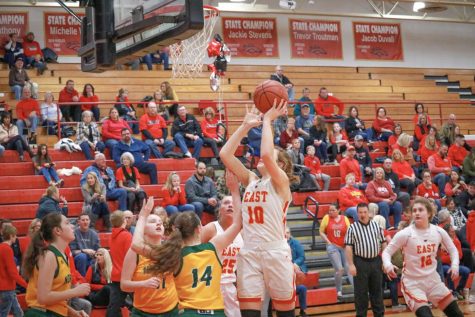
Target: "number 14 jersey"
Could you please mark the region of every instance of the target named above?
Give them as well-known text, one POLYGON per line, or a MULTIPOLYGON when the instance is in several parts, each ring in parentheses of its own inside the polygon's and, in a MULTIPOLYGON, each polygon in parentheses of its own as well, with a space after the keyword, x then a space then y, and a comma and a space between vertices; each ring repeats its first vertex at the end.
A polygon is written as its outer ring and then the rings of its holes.
POLYGON ((248 244, 253 245, 258 245, 258 243, 285 240, 285 234, 286 214, 290 201, 285 201, 276 191, 273 186, 270 178, 265 179, 259 179, 252 182, 246 187, 242 202, 243 232, 244 247, 248 244))

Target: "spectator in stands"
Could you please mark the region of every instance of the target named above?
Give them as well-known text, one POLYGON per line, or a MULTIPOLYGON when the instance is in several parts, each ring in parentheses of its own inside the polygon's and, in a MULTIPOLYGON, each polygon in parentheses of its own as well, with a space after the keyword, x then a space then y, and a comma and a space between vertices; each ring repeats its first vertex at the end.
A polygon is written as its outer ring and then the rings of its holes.
POLYGON ((463 167, 463 162, 465 158, 468 154, 469 152, 465 147, 465 136, 458 133, 455 137, 455 141, 450 147, 448 151, 448 157, 451 161, 454 169, 458 172, 461 172, 463 167))
MULTIPOLYGON (((168 110, 168 105, 162 103, 162 94, 161 90, 158 90, 153 93, 153 97, 151 101, 155 102, 157 104, 158 110, 157 109, 158 114, 162 116, 164 119, 164 120, 168 122, 170 117, 170 114, 168 110)), ((144 107, 147 107, 147 104, 144 104, 144 107)))
POLYGON ((433 135, 428 135, 424 140, 420 149, 421 162, 426 168, 427 166, 427 162, 430 156, 431 156, 437 153, 439 149, 439 147, 437 144, 436 137, 433 135))
MULTIPOLYGON (((299 139, 299 134, 298 133, 295 127, 295 119, 293 118, 288 118, 286 128, 280 135, 279 140, 279 145, 284 149, 290 149, 292 146, 292 140, 295 139, 299 139)), ((300 138, 301 140, 299 141, 303 142, 303 139, 300 138)))
POLYGON ((321 161, 325 163, 329 163, 330 161, 328 157, 328 143, 327 130, 326 125, 322 116, 314 116, 314 122, 313 126, 309 130, 309 135, 311 142, 308 142, 315 147, 317 155, 321 161))
POLYGON ((275 73, 270 76, 270 80, 273 80, 281 83, 287 90, 288 96, 288 100, 291 101, 295 99, 295 95, 294 86, 292 82, 283 74, 284 72, 282 66, 279 65, 275 67, 275 73))
POLYGON ((24 53, 26 61, 26 65, 27 67, 31 66, 36 68, 39 75, 42 75, 47 68, 46 61, 44 60, 43 53, 38 42, 34 40, 35 37, 33 32, 28 32, 25 37, 22 46, 23 44, 24 53))
POLYGON ((373 123, 373 128, 376 134, 376 138, 380 140, 387 141, 393 132, 393 131, 395 127, 395 122, 389 117, 387 115, 386 109, 383 107, 379 107, 376 113, 376 117, 373 123))
MULTIPOLYGON (((22 260, 22 249, 20 245, 19 239, 18 238, 11 244, 11 248, 13 251, 14 259, 16 263, 17 266, 21 266, 22 260)), ((0 219, 0 242, 3 242, 2 234, 4 229, 8 226, 13 226, 12 220, 8 219, 0 219)))
POLYGON ((9 36, 9 40, 5 46, 4 45, 5 53, 5 54, 3 58, 6 63, 8 63, 10 69, 14 68, 16 59, 19 57, 24 57, 23 55, 24 53, 22 45, 18 40, 18 34, 16 33, 10 33, 9 36))
POLYGON ((468 187, 467 191, 464 191, 459 195, 455 198, 456 205, 461 208, 464 213, 466 216, 471 212, 475 210, 475 181, 472 180, 469 184, 468 187))
POLYGON ((320 224, 319 231, 321 237, 326 244, 326 250, 330 259, 331 264, 335 271, 335 284, 337 291, 337 295, 340 299, 342 296, 342 283, 343 273, 346 274, 351 285, 353 285, 353 277, 349 272, 348 263, 346 259, 345 252, 344 238, 350 225, 349 219, 345 216, 340 214, 336 204, 331 204, 327 213, 323 218, 320 224))
POLYGON ((363 191, 355 188, 355 176, 353 173, 349 173, 344 176, 345 184, 339 191, 338 196, 338 201, 340 208, 346 216, 353 218, 354 221, 358 220, 358 215, 356 206, 360 203, 369 203, 363 191))
POLYGON ((343 126, 345 117, 343 115, 345 105, 337 98, 328 93, 327 88, 323 87, 320 89, 318 98, 315 100, 316 112, 319 115, 325 117, 325 119, 330 119, 335 120, 335 119, 340 121, 343 126), (334 108, 335 106, 339 108, 338 113, 335 113, 334 108))
POLYGON ((308 104, 302 104, 301 107, 301 115, 297 117, 296 116, 296 120, 295 125, 299 134, 304 140, 304 147, 312 144, 314 142, 313 141, 310 136, 310 128, 314 125, 314 121, 315 115, 311 115, 310 113, 310 109, 308 104))
POLYGON ((213 181, 209 177, 205 176, 206 170, 206 165, 202 162, 198 162, 196 166, 196 170, 195 174, 190 177, 186 182, 185 187, 185 191, 187 198, 187 203, 194 205, 195 209, 195 213, 201 218, 203 211, 214 216, 215 215, 215 211, 218 206, 217 193, 216 187, 213 181))
POLYGON ((99 105, 95 104, 86 104, 88 103, 99 102, 99 99, 97 95, 95 95, 95 90, 93 85, 88 83, 84 86, 82 94, 79 98, 79 102, 83 103, 87 103, 85 104, 81 104, 81 110, 82 112, 87 110, 92 112, 94 116, 95 121, 99 123, 100 115, 99 105))
POLYGON ((253 156, 260 157, 260 151, 262 136, 262 126, 258 126, 250 129, 247 136, 248 143, 247 144, 253 156))
MULTIPOLYGON (((128 210, 133 212, 141 209, 144 200, 147 196, 143 189, 140 185, 140 176, 139 171, 134 165, 134 156, 129 152, 123 152, 120 157, 120 165, 116 172, 116 179, 118 183, 118 187, 127 190, 127 200, 128 210)), ((156 175, 156 169, 155 171, 155 177, 156 175)))
POLYGON ((472 148, 470 152, 465 158, 463 162, 462 170, 464 179, 466 183, 470 183, 471 181, 475 180, 475 147, 473 148, 472 148))
POLYGON ((101 140, 101 135, 98 128, 97 123, 91 120, 93 115, 91 111, 86 110, 82 114, 82 121, 78 123, 76 142, 81 148, 87 160, 92 160, 93 158, 91 151, 94 152, 103 152, 105 148, 105 144, 101 140))
POLYGON ((110 253, 112 260, 111 283, 109 284, 110 292, 110 299, 106 314, 107 317, 122 317, 121 307, 125 305, 125 300, 127 293, 123 292, 120 287, 120 280, 124 259, 127 252, 131 245, 132 239, 132 235, 126 229, 126 223, 123 212, 117 211, 111 215, 111 222, 113 227, 109 245, 110 247, 110 253))
POLYGON ((441 208, 440 196, 439 192, 439 188, 434 184, 432 182, 431 174, 429 170, 425 170, 421 173, 422 177, 422 183, 417 186, 416 191, 416 195, 427 199, 432 198, 437 206, 437 207, 438 212, 441 208))
POLYGON ((141 58, 142 62, 146 64, 149 71, 153 70, 153 65, 151 64, 163 64, 164 70, 172 70, 172 69, 169 65, 169 51, 167 46, 166 48, 159 50, 158 49, 155 53, 151 53, 146 55, 141 58))
POLYGON ((390 183, 385 180, 384 168, 379 167, 375 169, 373 181, 370 181, 366 189, 366 196, 369 202, 376 203, 379 208, 379 212, 386 220, 386 228, 390 228, 390 224, 389 215, 393 214, 394 224, 392 227, 397 228, 399 223, 401 219, 402 211, 402 207, 401 203, 397 199, 397 195, 393 191, 390 183))
POLYGON ((138 120, 135 109, 133 105, 129 103, 128 94, 128 89, 120 88, 118 92, 118 96, 116 96, 116 102, 117 102, 114 106, 117 110, 119 112, 119 116, 126 121, 131 128, 134 134, 140 134, 138 120))
POLYGON ((404 210, 409 207, 410 203, 411 194, 400 190, 401 185, 400 181, 400 177, 395 173, 393 168, 394 164, 391 158, 386 158, 383 163, 383 167, 385 174, 385 180, 389 182, 393 191, 397 195, 397 199, 402 205, 404 210))
POLYGON ((180 182, 180 176, 175 172, 171 172, 168 176, 163 188, 162 187, 162 192, 163 200, 162 205, 165 209, 168 216, 178 212, 191 211, 195 212, 195 206, 191 204, 187 204, 186 198, 185 191, 181 189, 180 182))
POLYGON ((151 184, 158 184, 156 164, 148 162, 150 155, 150 148, 144 142, 131 138, 131 132, 129 128, 125 128, 121 130, 122 140, 118 143, 114 147, 112 154, 113 159, 118 167, 122 166, 122 161, 121 163, 122 156, 125 152, 129 152, 132 156, 134 160, 131 165, 134 164, 137 170, 141 173, 149 175, 151 184))
MULTIPOLYGON (((455 282, 452 278, 449 271, 451 267, 451 259, 449 253, 442 247, 441 261, 442 260, 444 274, 447 278, 448 288, 451 290, 453 295, 456 299, 461 300, 465 299, 463 292, 470 273, 470 269, 463 265, 459 265, 459 275, 460 277, 457 288, 454 284, 455 282)), ((459 258, 461 260, 463 255, 461 243, 455 233, 455 229, 450 223, 443 226, 443 229, 448 233, 454 244, 457 249, 459 258)))
POLYGON ((333 123, 333 127, 329 134, 329 138, 331 150, 332 155, 333 163, 336 164, 338 163, 337 159, 337 155, 339 154, 343 154, 345 152, 349 145, 348 136, 347 136, 345 131, 343 130, 338 122, 334 122, 336 123, 333 123))
MULTIPOLYGON (((77 103, 80 97, 78 92, 74 88, 74 81, 70 79, 66 81, 66 85, 60 92, 58 102, 61 103, 77 103)), ((76 104, 76 105, 61 104, 60 108, 64 118, 68 122, 79 122, 81 117, 81 106, 76 104)))
POLYGON ((350 139, 354 139, 358 135, 362 136, 365 141, 372 140, 373 136, 373 129, 366 129, 365 126, 364 121, 359 118, 359 114, 357 106, 350 106, 348 116, 345 120, 345 124, 344 124, 346 132, 350 139))
POLYGON ((311 98, 309 97, 310 95, 310 89, 308 88, 304 88, 302 92, 303 96, 298 100, 300 103, 295 104, 293 112, 294 117, 301 115, 301 105, 304 104, 308 104, 310 109, 310 114, 315 115, 315 106, 312 102, 311 98))
POLYGON ((106 146, 109 150, 111 156, 116 145, 121 141, 122 137, 122 129, 130 129, 126 121, 120 118, 117 109, 113 107, 111 108, 109 113, 109 117, 103 121, 102 128, 102 136, 106 146))
POLYGON ((455 139, 456 118, 455 114, 450 114, 448 118, 448 121, 443 125, 442 130, 442 142, 448 145, 449 146, 454 143, 455 139))
POLYGON ((359 220, 350 225, 344 240, 346 247, 346 258, 348 262, 350 275, 354 276, 354 288, 356 316, 366 316, 368 307, 368 292, 374 316, 384 316, 384 308, 382 284, 383 280, 382 263, 380 255, 382 250, 386 247, 386 241, 381 228, 369 218, 368 205, 364 203, 357 204, 359 220))
POLYGON ((168 110, 169 115, 173 115, 175 119, 176 118, 178 113, 178 107, 179 107, 178 103, 179 99, 175 91, 171 86, 171 84, 167 81, 165 81, 160 84, 161 97, 161 101, 164 102, 169 102, 166 106, 168 110), (171 102, 175 102, 173 103, 169 103, 171 102))
POLYGON ((300 140, 297 138, 291 141, 292 145, 290 149, 287 150, 287 154, 288 153, 293 165, 304 165, 304 156, 302 152, 300 151, 301 145, 300 140))
POLYGON ((459 195, 463 192, 467 190, 468 187, 465 182, 461 179, 460 175, 457 171, 453 170, 452 170, 450 174, 450 178, 448 182, 446 183, 445 188, 445 192, 448 197, 454 197, 454 198, 459 195))
POLYGON ((90 227, 95 229, 97 219, 102 217, 104 226, 109 233, 111 231, 110 214, 109 208, 106 201, 107 193, 105 184, 101 183, 97 175, 93 172, 89 172, 86 176, 86 182, 81 188, 82 193, 84 200, 83 206, 82 208, 83 212, 88 214, 90 218, 90 227))
POLYGON ((40 105, 41 119, 42 125, 47 127, 47 135, 55 135, 57 131, 58 120, 61 121, 62 115, 60 111, 58 111, 58 107, 54 100, 54 95, 50 92, 46 92, 44 98, 44 102, 40 105))
POLYGON ((315 180, 318 187, 320 188, 319 181, 323 181, 324 186, 323 187, 323 191, 328 191, 329 189, 331 177, 329 175, 322 173, 320 160, 315 154, 315 150, 314 146, 310 145, 306 147, 306 151, 307 155, 305 156, 304 161, 305 166, 310 169, 310 174, 315 180))
POLYGON ((418 124, 420 115, 424 114, 426 117, 428 126, 429 125, 431 125, 431 119, 427 112, 426 113, 425 108, 423 104, 421 103, 416 103, 415 106, 415 114, 413 117, 413 122, 416 126, 418 124))
POLYGON ((68 202, 64 196, 60 196, 59 190, 56 186, 50 185, 46 190, 45 194, 39 201, 37 210, 35 218, 41 219, 42 220, 47 214, 51 213, 55 213, 62 214, 67 217, 68 213, 68 202), (60 202, 64 205, 60 208, 60 202))
POLYGON ((12 124, 12 118, 10 112, 3 112, 0 118, 0 142, 5 149, 10 150, 15 150, 18 152, 20 161, 24 161, 24 151, 30 152, 30 157, 33 157, 32 153, 28 145, 23 138, 19 135, 17 126, 12 124))
POLYGON ((127 210, 127 193, 125 189, 117 187, 114 171, 109 167, 107 167, 106 159, 104 154, 100 153, 95 155, 95 160, 94 164, 85 169, 81 178, 80 183, 81 186, 84 186, 87 181, 87 175, 91 172, 95 173, 100 183, 105 185, 106 189, 106 200, 118 200, 120 210, 127 210))
POLYGON ((84 213, 78 217, 78 227, 74 231, 75 240, 70 243, 70 246, 74 259, 75 266, 77 270, 82 276, 86 275, 87 270, 92 263, 94 259, 96 251, 99 249, 100 245, 99 237, 95 230, 90 229, 90 219, 88 214, 84 213))
POLYGON ((411 197, 415 189, 422 181, 416 177, 414 171, 409 163, 405 160, 403 155, 400 150, 397 149, 393 151, 392 158, 393 160, 392 169, 397 176, 398 176, 401 187, 405 188, 411 197))
POLYGON ((125 229, 131 233, 133 236, 135 229, 135 215, 130 210, 126 210, 124 211, 123 212, 124 218, 126 222, 126 224, 125 229))
POLYGON ((14 67, 10 69, 9 74, 9 85, 12 92, 14 92, 16 100, 21 100, 23 88, 26 86, 29 86, 33 84, 26 71, 23 67, 24 65, 24 61, 22 57, 18 57, 15 62, 14 67))
POLYGON ((440 211, 447 210, 449 213, 451 218, 451 222, 454 227, 456 230, 460 229, 466 224, 467 220, 467 218, 462 209, 456 205, 455 199, 452 197, 447 197, 445 208, 440 211))
MULTIPOLYGON (((294 265, 294 269, 296 272, 307 273, 308 271, 307 267, 305 263, 305 254, 304 249, 302 245, 298 240, 291 236, 290 228, 286 225, 285 232, 285 236, 289 245, 292 256, 292 262, 294 265)), ((307 287, 303 284, 296 284, 296 292, 299 299, 300 309, 299 316, 304 317, 308 316, 305 311, 307 307, 307 287)))
POLYGON ((183 105, 179 105, 177 111, 178 116, 175 119, 172 126, 172 134, 175 142, 185 156, 190 157, 194 157, 197 161, 200 157, 201 150, 203 143, 203 136, 200 124, 197 120, 193 115, 187 113, 187 108, 183 105), (192 156, 188 148, 189 146, 194 147, 194 151, 192 156))
POLYGON ((372 166, 372 162, 368 148, 364 146, 364 138, 360 135, 356 135, 354 139, 355 155, 356 160, 360 163, 361 173, 362 177, 368 176, 372 176, 373 174, 372 166))
POLYGON ((19 274, 14 258, 14 254, 11 246, 17 239, 17 229, 12 226, 6 226, 2 231, 2 243, 0 243, 0 257, 3 261, 0 261, 0 316, 8 316, 11 310, 14 317, 20 317, 24 315, 18 301, 15 290, 17 284, 26 289, 27 284, 23 278, 19 274))
POLYGON ((16 107, 16 111, 17 119, 16 124, 18 128, 18 134, 23 135, 25 126, 30 128, 30 132, 28 136, 29 143, 36 143, 36 132, 39 121, 41 117, 40 107, 38 101, 32 98, 31 97, 31 90, 29 86, 23 87, 22 100, 18 103, 16 107))
POLYGON ((43 175, 47 183, 51 186, 62 187, 64 184, 64 180, 60 179, 55 169, 55 164, 52 160, 48 153, 48 149, 46 144, 40 144, 38 150, 38 154, 33 157, 32 159, 36 175, 43 175))
POLYGON ((340 176, 342 180, 342 185, 346 178, 346 174, 353 173, 355 177, 355 185, 357 188, 364 189, 366 188, 366 184, 363 181, 360 167, 358 162, 355 158, 355 150, 354 146, 350 145, 347 150, 346 157, 340 161, 340 176))
POLYGON ((416 152, 419 149, 421 141, 423 140, 424 136, 428 135, 430 130, 431 125, 430 125, 428 121, 428 117, 425 113, 421 113, 418 118, 420 118, 415 126, 414 133, 413 148, 416 152))
POLYGON ((95 254, 95 259, 93 263, 89 267, 86 273, 85 280, 90 284, 91 288, 91 292, 86 298, 91 302, 93 306, 108 306, 110 299, 110 288, 109 284, 111 283, 112 262, 110 254, 108 250, 104 248, 99 248, 95 254))
POLYGON ((5 150, 5 147, 1 145, 0 146, 0 157, 2 157, 5 150))
POLYGON ((448 149, 448 145, 442 144, 439 149, 437 153, 434 154, 429 157, 427 162, 428 168, 433 176, 433 180, 437 185, 440 191, 440 197, 444 198, 445 194, 445 184, 449 181, 450 177, 449 176, 452 169, 452 165, 451 160, 447 157, 448 149))
MULTIPOLYGON (((403 132, 402 127, 399 123, 396 123, 394 127, 392 135, 390 135, 387 141, 388 143, 388 152, 393 150, 393 145, 396 144, 399 137, 403 132)), ((389 155, 391 155, 390 153, 389 155)))
POLYGON ((167 124, 166 123, 162 116, 159 115, 157 111, 157 104, 153 101, 148 103, 147 109, 147 113, 141 116, 139 123, 139 128, 142 133, 142 140, 149 146, 152 153, 154 157, 158 158, 162 158, 169 152, 173 151, 175 144, 172 140, 167 140, 168 132, 167 124), (159 147, 163 148, 162 153, 159 148, 159 147))
POLYGON ((225 139, 223 134, 219 133, 219 129, 222 127, 215 116, 215 110, 211 107, 209 107, 204 110, 204 118, 201 122, 200 125, 203 135, 203 144, 206 146, 210 146, 213 152, 213 157, 210 164, 213 165, 218 165, 219 153, 218 146, 223 146, 225 139))
MULTIPOLYGON (((279 145, 280 143, 280 137, 283 132, 287 129, 287 126, 289 118, 287 109, 286 108, 285 114, 282 115, 273 121, 273 122, 274 144, 279 145)), ((296 119, 292 118, 294 121, 294 130, 295 128, 295 120, 296 119)), ((295 111, 294 114, 295 116, 295 111)))

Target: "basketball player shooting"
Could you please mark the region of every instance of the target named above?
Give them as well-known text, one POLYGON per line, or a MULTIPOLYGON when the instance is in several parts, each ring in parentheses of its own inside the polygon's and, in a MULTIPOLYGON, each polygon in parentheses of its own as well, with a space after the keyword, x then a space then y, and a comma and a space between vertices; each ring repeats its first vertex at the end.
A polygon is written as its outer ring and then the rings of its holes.
POLYGON ((286 212, 291 200, 291 195, 289 183, 295 178, 292 173, 293 168, 289 155, 283 150, 274 148, 271 122, 285 113, 287 105, 286 100, 281 100, 278 105, 275 99, 273 105, 265 114, 261 115, 253 105, 250 112, 246 106, 246 114, 241 125, 231 137, 220 152, 220 156, 225 166, 235 174, 246 188, 242 202, 243 231, 242 232, 244 244, 238 256, 237 288, 242 317, 260 317, 261 302, 267 289, 277 311, 277 316, 295 316, 295 296, 294 273, 290 249, 285 239, 286 212), (262 124, 261 156, 257 168, 262 177, 260 178, 253 172, 247 169, 234 155, 240 143, 241 139, 245 137, 250 129, 262 124))

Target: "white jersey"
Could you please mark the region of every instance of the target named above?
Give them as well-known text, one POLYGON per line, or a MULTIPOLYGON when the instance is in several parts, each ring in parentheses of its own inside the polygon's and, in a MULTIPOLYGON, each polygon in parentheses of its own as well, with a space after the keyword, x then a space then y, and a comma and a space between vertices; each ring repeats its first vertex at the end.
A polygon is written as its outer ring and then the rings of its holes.
POLYGON ((416 279, 426 278, 436 273, 437 261, 437 253, 440 245, 450 254, 452 269, 458 272, 459 266, 459 257, 458 252, 453 242, 445 230, 437 226, 430 224, 428 229, 417 229, 413 223, 410 226, 400 231, 396 234, 382 254, 383 264, 387 271, 392 267, 391 261, 391 257, 398 249, 402 249, 404 259, 403 276, 416 279))
POLYGON ((252 182, 248 185, 245 191, 242 202, 243 231, 244 247, 252 248, 264 242, 268 242, 285 240, 285 232, 286 214, 290 201, 286 201, 282 199, 273 187, 271 178, 259 179, 252 182))
MULTIPOLYGON (((237 255, 242 247, 243 245, 243 240, 241 234, 239 233, 231 244, 227 248, 223 249, 219 257, 221 261, 222 265, 221 284, 228 283, 232 283, 236 282, 236 269, 237 255)), ((213 223, 216 229, 217 235, 225 232, 217 220, 211 223, 213 223)))

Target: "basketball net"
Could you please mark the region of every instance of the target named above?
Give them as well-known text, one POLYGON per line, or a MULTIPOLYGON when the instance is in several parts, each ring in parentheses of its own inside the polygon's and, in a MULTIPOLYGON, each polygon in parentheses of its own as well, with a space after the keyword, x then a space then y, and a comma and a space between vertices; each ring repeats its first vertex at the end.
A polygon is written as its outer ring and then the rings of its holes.
POLYGON ((173 78, 193 78, 197 77, 202 73, 204 60, 206 57, 206 48, 212 37, 214 28, 219 16, 219 10, 210 6, 204 6, 204 25, 203 30, 187 39, 174 44, 170 46, 170 58, 173 64, 172 71, 173 78))

